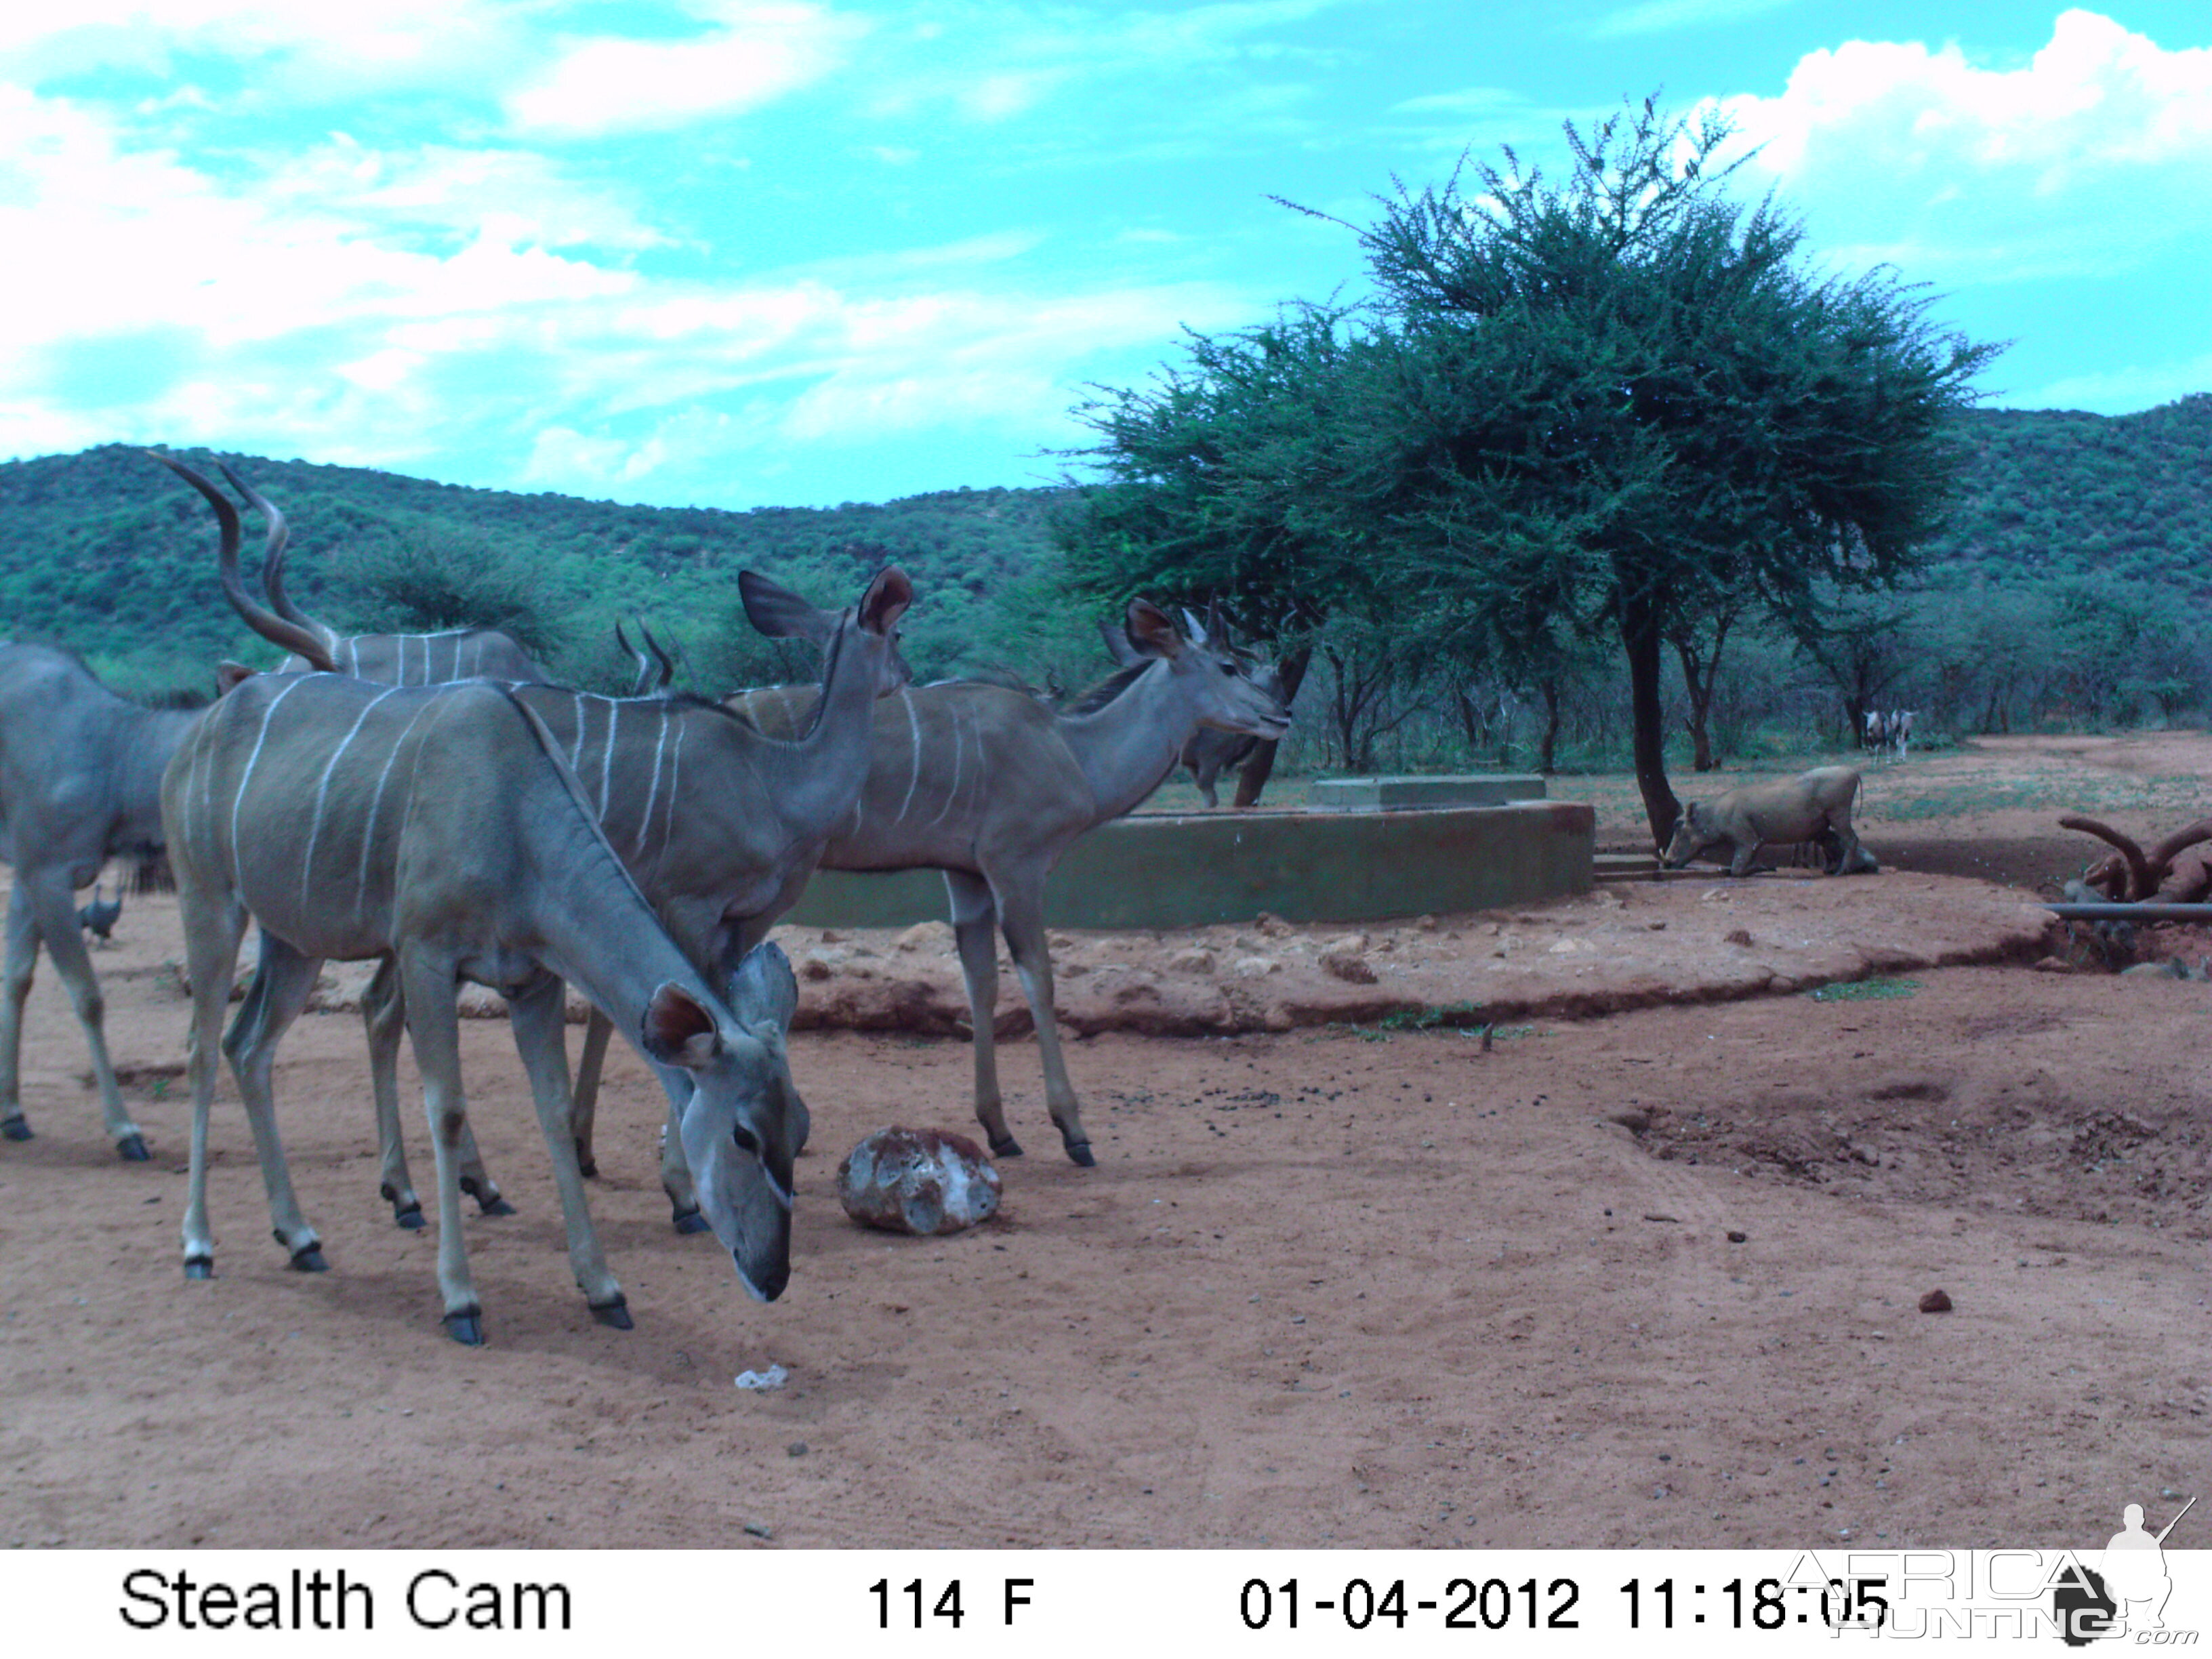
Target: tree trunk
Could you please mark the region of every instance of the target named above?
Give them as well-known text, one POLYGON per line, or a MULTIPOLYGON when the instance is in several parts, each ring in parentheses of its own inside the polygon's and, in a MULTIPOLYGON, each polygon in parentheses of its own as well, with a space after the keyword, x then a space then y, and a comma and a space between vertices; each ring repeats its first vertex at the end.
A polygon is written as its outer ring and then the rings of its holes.
POLYGON ((1693 739, 1693 769, 1700 774, 1717 769, 1717 763, 1710 734, 1710 713, 1717 684, 1719 661, 1733 616, 1724 613, 1717 623, 1711 653, 1702 660, 1691 631, 1686 629, 1674 637, 1684 678, 1689 708, 1686 723, 1693 739))
POLYGON ((1559 682, 1556 678, 1547 678, 1540 685, 1546 712, 1546 724, 1540 746, 1539 769, 1540 774, 1549 775, 1555 770, 1555 752, 1562 719, 1562 703, 1559 682))
POLYGON ((1656 608, 1648 600, 1624 596, 1620 607, 1620 628, 1629 669, 1633 727, 1633 755, 1637 778, 1655 844, 1663 847, 1671 836, 1680 807, 1666 776, 1663 751, 1665 732, 1661 685, 1663 640, 1656 608))
MULTIPOLYGON (((1249 809, 1256 805, 1271 775, 1279 747, 1278 740, 1266 740, 1260 742, 1241 768, 1232 805, 1234 809, 1249 809)), ((1310 645, 1296 649, 1279 660, 1278 671, 1285 708, 1294 700, 1311 659, 1310 645)))

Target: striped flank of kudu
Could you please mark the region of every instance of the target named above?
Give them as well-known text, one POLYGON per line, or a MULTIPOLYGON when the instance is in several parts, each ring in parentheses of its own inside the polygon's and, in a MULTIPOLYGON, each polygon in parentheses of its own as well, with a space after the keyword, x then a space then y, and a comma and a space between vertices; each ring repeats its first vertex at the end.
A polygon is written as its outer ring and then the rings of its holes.
MULTIPOLYGON (((1255 666, 1195 626, 1187 638, 1159 608, 1139 599, 1128 607, 1127 632, 1139 660, 1059 712, 1023 692, 969 682, 908 689, 875 705, 871 763, 856 821, 827 842, 822 867, 876 872, 933 867, 944 872, 973 1018, 975 1113, 999 1157, 1021 1153, 1005 1121, 992 1035, 999 981, 994 926, 1003 932, 1035 1019, 1049 1112, 1072 1160, 1085 1166, 1095 1162, 1059 1043, 1042 908, 1045 878, 1067 847, 1090 829, 1133 809, 1176 767, 1187 740, 1201 726, 1277 738, 1289 727, 1289 714, 1277 692, 1257 681, 1255 666)), ((812 698, 805 690, 742 693, 727 704, 777 735, 809 718, 812 698)))
POLYGON ((482 1340, 482 1309, 469 1272, 460 1210, 459 1146, 465 1120, 454 994, 462 980, 489 985, 505 995, 563 1204, 571 1267, 594 1315, 627 1328, 625 1300, 595 1237, 574 1145, 562 1030, 563 981, 574 983, 659 1066, 681 1067, 693 1085, 678 1127, 705 1212, 754 1296, 773 1300, 787 1284, 795 1129, 782 1036, 797 992, 781 953, 765 946, 713 986, 671 938, 623 866, 555 738, 510 688, 481 682, 426 688, 389 687, 332 673, 258 675, 236 686, 198 724, 167 767, 161 797, 181 904, 192 994, 191 1181, 182 1234, 187 1277, 209 1276, 214 1256, 207 1210, 207 1140, 218 1039, 231 1062, 256 1139, 276 1237, 299 1267, 320 1267, 320 1243, 294 1195, 276 1123, 270 1076, 276 1042, 304 1006, 323 960, 387 957, 396 963, 436 1152, 440 1281, 447 1329, 464 1343, 482 1340), (237 948, 250 915, 266 941, 259 971, 227 1037, 220 1030, 237 948))

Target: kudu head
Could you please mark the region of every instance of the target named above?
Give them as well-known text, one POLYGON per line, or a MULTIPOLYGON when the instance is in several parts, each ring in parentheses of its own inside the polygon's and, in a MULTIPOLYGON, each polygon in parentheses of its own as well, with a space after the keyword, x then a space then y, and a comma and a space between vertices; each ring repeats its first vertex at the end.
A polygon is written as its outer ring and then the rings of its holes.
POLYGON ((912 683, 912 673, 898 648, 900 619, 912 602, 915 590, 904 573, 894 565, 878 573, 855 606, 842 611, 823 610, 757 573, 749 570, 739 573, 740 596, 749 620, 765 637, 810 639, 824 650, 824 680, 836 653, 850 644, 874 653, 876 695, 887 696, 912 683))
POLYGON ((724 992, 726 1012, 705 1004, 672 981, 660 986, 648 1003, 639 1038, 644 1052, 659 1063, 684 1069, 694 1087, 679 1120, 678 1131, 702 1212, 732 1256, 742 1282, 757 1300, 775 1301, 787 1285, 794 1160, 798 1139, 784 1035, 796 1006, 797 988, 790 963, 779 946, 765 942, 746 955, 733 972, 724 992))
POLYGON ((1291 720, 1273 668, 1233 647, 1216 612, 1212 628, 1186 611, 1189 634, 1181 633, 1165 612, 1146 600, 1130 602, 1122 634, 1134 659, 1151 659, 1164 665, 1172 684, 1188 702, 1194 724, 1275 741, 1288 730, 1291 720))

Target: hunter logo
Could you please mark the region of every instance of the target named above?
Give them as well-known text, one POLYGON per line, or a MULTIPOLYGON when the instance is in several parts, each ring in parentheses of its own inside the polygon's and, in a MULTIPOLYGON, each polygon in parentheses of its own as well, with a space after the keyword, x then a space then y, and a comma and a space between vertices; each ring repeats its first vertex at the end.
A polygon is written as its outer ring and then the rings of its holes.
POLYGON ((2053 1584, 2053 1613, 2068 1646, 2082 1646, 2094 1640, 2128 1637, 2154 1641, 2166 1628, 2161 1615, 2172 1586, 2161 1551, 2166 1538, 2196 1501, 2193 1496, 2155 1536, 2145 1530, 2142 1505, 2130 1504, 2123 1510, 2123 1528, 2108 1540, 2097 1571, 2074 1561, 2063 1570, 2053 1584))

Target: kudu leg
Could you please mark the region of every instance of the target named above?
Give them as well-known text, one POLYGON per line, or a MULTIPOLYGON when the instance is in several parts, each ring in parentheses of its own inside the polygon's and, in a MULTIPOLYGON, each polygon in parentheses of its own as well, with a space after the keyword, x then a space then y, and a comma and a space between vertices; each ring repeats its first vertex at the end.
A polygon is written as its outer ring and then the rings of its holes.
POLYGON ((106 1131, 119 1157, 127 1161, 144 1161, 149 1157, 142 1133, 124 1106, 104 1035, 104 1001, 76 913, 74 896, 64 870, 54 868, 19 880, 19 891, 27 892, 37 931, 69 993, 88 1045, 106 1131))
POLYGON ((1079 1102, 1066 1072, 1057 1030, 1052 971, 1042 915, 1042 878, 1033 883, 993 884, 1001 926, 1032 1013, 1045 1080, 1048 1109, 1062 1136, 1065 1151, 1072 1162, 1088 1168, 1097 1162, 1080 1119, 1079 1102))
POLYGON ((588 1178, 599 1174, 592 1147, 596 1114, 596 1103, 612 1029, 611 1020, 594 1006, 590 1012, 580 1054, 573 1097, 574 1130, 573 1138, 580 1173, 588 1178))
POLYGON ((213 1246, 206 1206, 209 1122, 220 1060, 223 1017, 246 922, 244 908, 232 898, 198 895, 182 881, 179 887, 192 1010, 187 1054, 193 1107, 187 1199, 181 1224, 184 1274, 188 1279, 212 1278, 213 1246))
MULTIPOLYGON (((660 1149, 661 1183, 672 1206, 672 1226, 681 1235, 711 1231, 696 1198, 695 1183, 683 1151, 678 1127, 682 1103, 689 1098, 690 1083, 679 1073, 661 1079, 669 1099, 660 1149)), ((580 1064, 579 1082, 572 1104, 571 1142, 580 1171, 586 1176, 598 1172, 591 1146, 595 1127, 596 1097, 612 1023, 595 1008, 588 1023, 580 1064)))
MULTIPOLYGON (((421 1202, 413 1187, 404 1151, 398 1097, 397 1071, 399 1048, 405 1024, 405 1002, 400 993, 396 959, 388 956, 381 961, 363 995, 362 1010, 366 1028, 381 1161, 380 1195, 392 1206, 395 1224, 404 1229, 418 1231, 424 1224, 421 1202)), ((461 1190, 477 1199, 482 1215, 503 1216, 515 1213, 484 1169, 471 1128, 464 1126, 461 1190)))
POLYGON ((33 982, 39 936, 34 915, 27 893, 19 879, 11 895, 7 920, 3 990, 0 990, 0 1137, 18 1141, 33 1139, 20 1099, 20 1055, 23 1012, 33 982))
POLYGON ((593 1316, 603 1323, 624 1330, 633 1327, 622 1289, 607 1266, 591 1218, 574 1133, 574 1112, 565 1045, 565 982, 547 974, 528 988, 509 994, 510 1025, 530 1083, 562 1206, 570 1264, 593 1316))
POLYGON ((986 1133, 991 1152, 1000 1158, 1024 1155, 1006 1122, 996 1066, 994 1024, 999 980, 995 937, 996 905, 989 883, 968 872, 945 871, 951 916, 971 1010, 975 1115, 986 1133))
POLYGON ((398 976, 407 1010, 407 1025, 422 1083, 436 1167, 436 1197, 439 1217, 438 1277, 447 1331, 455 1341, 477 1346, 483 1342, 482 1308, 470 1273, 460 1206, 460 1142, 466 1123, 466 1103, 461 1084, 454 963, 432 957, 419 948, 402 948, 398 976))
POLYGON ((258 966, 238 1013, 222 1040, 252 1129, 270 1209, 273 1233, 296 1271, 319 1272, 326 1270, 319 1237, 301 1211, 290 1179, 276 1117, 272 1083, 274 1054, 283 1033, 304 1010, 321 968, 321 960, 303 955, 263 930, 258 966))

